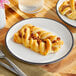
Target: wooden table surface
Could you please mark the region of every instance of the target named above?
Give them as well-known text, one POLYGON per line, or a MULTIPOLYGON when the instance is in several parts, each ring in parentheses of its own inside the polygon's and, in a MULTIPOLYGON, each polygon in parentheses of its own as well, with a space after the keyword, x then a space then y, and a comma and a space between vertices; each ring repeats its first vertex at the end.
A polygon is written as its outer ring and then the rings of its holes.
MULTIPOLYGON (((23 12, 19 10, 18 5, 18 0, 14 0, 13 2, 13 0, 9 0, 10 2, 11 3, 7 6, 8 5, 5 5, 6 19, 6 24, 5 28, 1 29, 0 32, 0 43, 4 44, 5 46, 5 41, 4 43, 5 39, 5 36, 9 28, 15 24, 16 23, 24 19, 35 17, 44 17, 56 20, 62 23, 69 28, 72 33, 76 33, 76 28, 70 26, 65 23, 57 16, 56 11, 56 6, 57 0, 45 0, 44 7, 41 11, 35 14, 28 14, 23 12)), ((70 54, 65 58, 63 60, 53 64, 46 65, 42 65, 41 67, 46 69, 47 70, 51 72, 57 72, 64 73, 61 75, 68 76, 74 76, 72 75, 76 76, 75 73, 76 75, 76 48, 73 48, 70 54)))

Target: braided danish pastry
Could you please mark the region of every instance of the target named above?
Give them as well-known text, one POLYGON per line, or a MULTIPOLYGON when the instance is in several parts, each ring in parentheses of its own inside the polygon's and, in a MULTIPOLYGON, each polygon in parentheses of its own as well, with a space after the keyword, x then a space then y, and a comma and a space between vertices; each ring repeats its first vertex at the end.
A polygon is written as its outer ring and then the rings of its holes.
POLYGON ((53 33, 47 32, 45 31, 40 28, 37 27, 30 24, 27 24, 23 26, 18 32, 14 34, 14 41, 17 43, 23 44, 25 47, 30 48, 34 51, 41 54, 42 55, 47 55, 49 53, 54 53, 58 51, 60 48, 62 44, 63 46, 63 41, 60 41, 62 40, 58 37, 51 34, 53 33))
POLYGON ((59 8, 60 13, 63 15, 67 16, 69 19, 76 20, 76 1, 74 0, 67 0, 63 2, 63 3, 59 8))

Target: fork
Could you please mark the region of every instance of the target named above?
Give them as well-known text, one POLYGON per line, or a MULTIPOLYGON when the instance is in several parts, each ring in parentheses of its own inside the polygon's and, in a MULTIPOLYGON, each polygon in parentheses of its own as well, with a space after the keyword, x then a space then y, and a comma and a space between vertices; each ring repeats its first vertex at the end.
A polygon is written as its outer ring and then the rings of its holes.
POLYGON ((0 59, 4 59, 8 61, 9 63, 17 73, 18 75, 19 76, 26 76, 28 75, 24 74, 25 73, 21 71, 13 62, 6 57, 4 53, 0 50, 0 59))

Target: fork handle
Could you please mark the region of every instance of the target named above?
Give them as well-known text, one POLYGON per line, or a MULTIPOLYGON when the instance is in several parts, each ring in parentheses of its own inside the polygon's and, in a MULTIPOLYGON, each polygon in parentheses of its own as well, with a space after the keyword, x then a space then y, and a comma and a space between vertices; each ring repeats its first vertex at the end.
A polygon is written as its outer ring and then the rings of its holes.
POLYGON ((0 61, 0 65, 14 73, 18 75, 16 71, 12 68, 6 64, 1 62, 0 61))
POLYGON ((21 71, 23 70, 21 70, 10 60, 6 57, 5 58, 13 68, 17 73, 19 76, 28 76, 24 74, 25 73, 21 71))

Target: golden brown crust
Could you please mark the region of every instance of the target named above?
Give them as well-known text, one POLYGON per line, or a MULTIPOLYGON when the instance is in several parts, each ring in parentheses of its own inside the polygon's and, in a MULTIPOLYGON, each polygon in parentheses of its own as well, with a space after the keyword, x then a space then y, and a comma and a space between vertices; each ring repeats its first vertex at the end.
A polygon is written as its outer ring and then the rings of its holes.
POLYGON ((14 41, 17 43, 23 44, 25 47, 30 48, 34 51, 41 54, 42 55, 47 55, 49 53, 54 53, 58 51, 60 48, 62 44, 63 46, 63 41, 61 41, 60 37, 58 37, 51 34, 53 33, 47 32, 45 31, 40 28, 34 26, 30 24, 27 24, 23 26, 18 32, 14 34, 14 41))
POLYGON ((75 11, 75 0, 70 0, 70 4, 72 12, 73 11, 75 11))
POLYGON ((59 12, 63 15, 67 16, 69 19, 76 20, 76 1, 74 0, 70 0, 68 1, 64 1, 59 8, 59 12))

